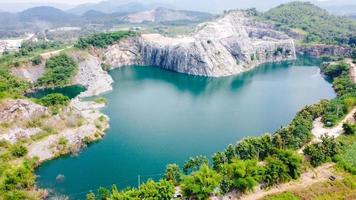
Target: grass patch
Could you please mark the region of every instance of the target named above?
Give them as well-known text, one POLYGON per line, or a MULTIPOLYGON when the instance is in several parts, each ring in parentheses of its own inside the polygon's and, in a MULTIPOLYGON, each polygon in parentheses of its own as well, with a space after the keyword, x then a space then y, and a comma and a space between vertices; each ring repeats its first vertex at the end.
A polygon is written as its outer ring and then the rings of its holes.
POLYGON ((296 196, 291 192, 284 192, 279 194, 268 196, 262 200, 300 200, 300 198, 296 196))

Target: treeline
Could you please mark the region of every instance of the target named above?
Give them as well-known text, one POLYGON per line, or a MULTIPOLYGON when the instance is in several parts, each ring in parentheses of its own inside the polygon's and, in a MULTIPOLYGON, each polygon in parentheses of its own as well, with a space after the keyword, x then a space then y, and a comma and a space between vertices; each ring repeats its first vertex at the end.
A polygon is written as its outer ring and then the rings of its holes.
POLYGON ((266 158, 264 164, 260 165, 257 159, 249 159, 243 160, 235 158, 228 162, 220 164, 211 168, 207 162, 207 158, 199 156, 188 160, 184 165, 189 167, 189 173, 185 173, 175 164, 171 164, 167 166, 164 179, 157 182, 150 180, 142 185, 139 189, 131 188, 120 191, 114 186, 110 189, 100 188, 96 194, 90 192, 87 196, 87 200, 104 199, 110 200, 129 199, 154 199, 171 200, 175 192, 175 186, 180 186, 184 196, 195 199, 206 199, 213 194, 220 194, 235 190, 246 192, 253 190, 256 185, 260 184, 265 188, 294 179, 300 178, 302 158, 294 152, 289 150, 276 150, 274 154, 266 158))
POLYGON ((75 47, 82 49, 88 48, 89 47, 93 47, 104 48, 120 40, 121 39, 128 37, 134 36, 138 33, 131 31, 120 31, 116 32, 102 33, 92 35, 87 37, 83 37, 79 39, 77 43, 76 42, 75 47))
POLYGON ((308 2, 294 2, 283 4, 264 13, 259 15, 260 19, 269 21, 276 25, 281 30, 291 29, 302 35, 305 35, 304 42, 311 43, 323 43, 330 44, 351 45, 349 46, 355 45, 356 20, 350 18, 334 16, 330 14, 326 11, 308 2))

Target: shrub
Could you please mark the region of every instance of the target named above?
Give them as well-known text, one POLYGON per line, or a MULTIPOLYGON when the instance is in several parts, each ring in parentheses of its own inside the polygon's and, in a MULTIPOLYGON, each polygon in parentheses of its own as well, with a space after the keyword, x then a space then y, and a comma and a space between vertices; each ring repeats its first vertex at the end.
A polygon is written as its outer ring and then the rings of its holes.
POLYGON ((183 193, 186 197, 200 200, 207 199, 214 191, 219 186, 222 179, 221 175, 220 175, 206 165, 202 165, 204 166, 201 166, 200 170, 194 172, 190 175, 183 178, 181 186, 183 193))
POLYGON ((356 133, 356 125, 354 124, 348 123, 344 123, 342 127, 343 127, 344 133, 348 135, 351 135, 356 133))
POLYGON ((68 97, 63 95, 59 93, 54 93, 47 95, 39 99, 39 103, 43 105, 48 107, 49 106, 59 106, 68 105, 68 104, 70 100, 68 97))
POLYGON ((26 147, 21 144, 14 144, 16 145, 12 145, 10 148, 10 151, 12 155, 19 158, 20 157, 22 157, 27 154, 28 151, 26 147))
POLYGON ((168 164, 165 171, 165 176, 164 176, 166 180, 171 181, 174 185, 178 185, 181 182, 182 176, 183 175, 178 165, 176 164, 168 164))

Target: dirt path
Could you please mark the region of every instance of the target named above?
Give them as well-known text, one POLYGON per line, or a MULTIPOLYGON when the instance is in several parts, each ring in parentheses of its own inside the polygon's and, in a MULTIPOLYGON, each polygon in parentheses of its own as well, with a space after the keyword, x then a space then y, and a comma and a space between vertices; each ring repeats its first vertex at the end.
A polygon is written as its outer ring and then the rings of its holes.
POLYGON ((350 66, 349 73, 351 79, 355 84, 356 82, 356 64, 353 63, 351 59, 348 59, 347 62, 350 66))
POLYGON ((347 122, 348 121, 354 121, 353 116, 354 115, 356 111, 356 106, 352 111, 347 114, 343 120, 336 126, 331 128, 325 128, 323 123, 321 122, 321 118, 316 119, 313 123, 313 126, 312 133, 314 136, 314 138, 312 142, 316 142, 320 141, 320 137, 325 134, 329 135, 327 136, 332 136, 337 137, 343 133, 343 129, 342 127, 343 123, 347 122))
POLYGON ((266 191, 259 189, 257 190, 253 193, 241 196, 239 200, 255 200, 260 199, 266 196, 296 189, 305 188, 310 186, 318 182, 325 181, 332 175, 333 175, 332 170, 333 164, 326 164, 309 171, 302 174, 300 179, 299 180, 279 185, 267 191, 266 191))
POLYGON ((260 199, 266 196, 276 194, 282 192, 287 191, 304 188, 308 187, 318 182, 325 181, 332 175, 333 175, 333 164, 328 163, 309 171, 302 174, 299 180, 293 181, 283 184, 281 184, 272 188, 268 190, 263 190, 259 188, 254 191, 254 192, 247 194, 237 194, 236 192, 232 192, 227 194, 223 196, 209 198, 212 200, 255 200, 260 199))

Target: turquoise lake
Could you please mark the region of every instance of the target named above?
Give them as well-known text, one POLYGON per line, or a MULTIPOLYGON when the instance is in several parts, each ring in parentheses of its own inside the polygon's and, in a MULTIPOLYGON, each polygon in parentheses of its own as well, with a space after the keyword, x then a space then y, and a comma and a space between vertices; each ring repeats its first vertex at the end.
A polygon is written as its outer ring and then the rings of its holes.
POLYGON ((257 136, 267 132, 273 132, 280 127, 289 123, 299 109, 306 105, 315 103, 322 99, 330 99, 336 97, 331 84, 323 78, 318 67, 320 61, 310 58, 300 58, 296 61, 262 65, 253 70, 236 76, 217 78, 198 77, 167 71, 152 67, 127 67, 109 71, 114 80, 113 91, 104 95, 108 100, 108 106, 101 110, 110 117, 110 128, 103 140, 91 145, 75 157, 69 156, 47 162, 37 169, 38 183, 40 187, 51 189, 53 195, 66 195, 73 199, 84 199, 87 192, 91 190, 95 191, 100 186, 109 187, 114 183, 120 188, 131 186, 137 186, 137 176, 141 175, 142 182, 151 177, 155 179, 160 178, 167 164, 175 162, 181 165, 191 156, 202 155, 211 156, 214 152, 222 150, 229 144, 247 136, 257 136), (64 179, 59 181, 55 179, 59 175, 63 175, 64 179))

